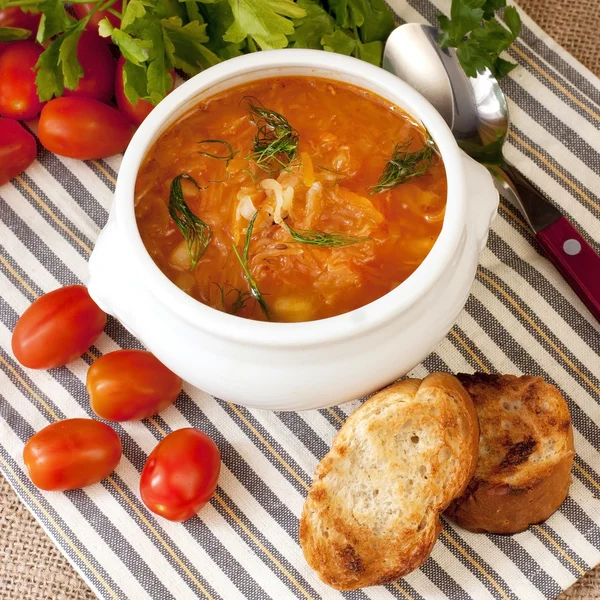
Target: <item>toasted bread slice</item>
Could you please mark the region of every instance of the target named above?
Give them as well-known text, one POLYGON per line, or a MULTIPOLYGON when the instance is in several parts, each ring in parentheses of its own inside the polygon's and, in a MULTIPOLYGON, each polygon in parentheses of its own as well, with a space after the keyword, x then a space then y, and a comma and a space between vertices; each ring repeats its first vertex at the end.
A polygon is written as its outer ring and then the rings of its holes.
POLYGON ((571 480, 570 473, 574 455, 572 426, 567 404, 557 389, 540 378, 531 376, 517 377, 512 375, 460 374, 459 378, 472 396, 477 410, 481 432, 477 470, 464 495, 454 501, 446 512, 447 516, 465 528, 475 532, 514 533, 522 531, 532 524, 542 522, 555 512, 567 496, 571 480))
POLYGON ((406 379, 383 390, 368 400, 351 415, 338 433, 329 452, 319 464, 302 513, 299 536, 306 560, 324 582, 341 591, 393 581, 418 568, 428 557, 441 530, 439 515, 450 502, 464 491, 475 469, 479 434, 476 413, 470 397, 458 380, 452 375, 435 373, 422 380, 406 379))

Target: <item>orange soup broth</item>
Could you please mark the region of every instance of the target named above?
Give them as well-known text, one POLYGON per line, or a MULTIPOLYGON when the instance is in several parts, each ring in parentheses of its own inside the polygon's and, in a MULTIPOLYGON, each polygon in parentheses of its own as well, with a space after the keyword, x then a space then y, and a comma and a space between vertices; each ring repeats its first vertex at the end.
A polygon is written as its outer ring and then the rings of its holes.
POLYGON ((140 235, 150 255, 165 275, 186 292, 207 305, 248 318, 267 319, 256 300, 243 296, 243 303, 235 300, 250 288, 231 244, 242 252, 249 217, 258 209, 249 249, 249 268, 269 309, 269 319, 276 321, 304 321, 324 318, 351 311, 381 297, 404 281, 426 257, 441 230, 448 189, 443 164, 439 158, 424 176, 410 180, 392 190, 371 193, 397 143, 411 141, 410 151, 422 148, 426 133, 406 113, 376 95, 346 84, 310 77, 285 77, 267 79, 240 86, 203 101, 160 136, 144 160, 137 178, 135 208, 140 235), (274 174, 259 169, 250 156, 258 127, 250 120, 247 96, 253 96, 253 102, 283 114, 299 134, 299 156, 288 168, 274 174), (203 190, 182 179, 185 200, 191 210, 212 228, 213 236, 207 250, 193 271, 182 235, 168 213, 170 183, 180 173, 190 174, 203 190), (273 222, 275 194, 261 187, 260 180, 276 179, 283 189, 293 187, 293 197, 285 222, 295 229, 337 232, 371 239, 336 249, 295 242, 286 227, 273 222), (226 167, 226 161, 204 156, 201 151, 222 156, 229 153, 223 144, 198 143, 202 140, 224 140, 237 152, 226 167), (240 212, 240 199, 246 195, 253 202, 240 212))

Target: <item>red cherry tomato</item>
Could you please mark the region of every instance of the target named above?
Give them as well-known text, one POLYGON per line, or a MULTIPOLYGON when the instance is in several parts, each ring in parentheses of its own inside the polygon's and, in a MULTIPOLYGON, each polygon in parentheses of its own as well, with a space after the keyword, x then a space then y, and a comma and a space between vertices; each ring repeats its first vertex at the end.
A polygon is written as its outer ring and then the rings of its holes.
POLYGON ((122 450, 120 439, 113 429, 102 422, 83 418, 73 418, 50 424, 30 438, 24 448, 23 457, 32 481, 38 488, 49 491, 61 491, 75 489, 94 484, 107 477, 117 466, 121 458, 122 450))
POLYGON ((12 119, 0 119, 0 186, 6 183, 23 171, 35 160, 37 150, 36 145, 35 138, 28 132, 16 121, 12 119))
POLYGON ((43 106, 38 97, 35 81, 36 76, 33 68, 37 62, 40 55, 44 50, 42 46, 30 41, 20 41, 9 44, 0 54, 0 115, 20 120, 27 120, 36 117, 40 112, 43 106))
POLYGON ((101 333, 106 323, 106 314, 94 303, 85 287, 80 285, 72 285, 55 290, 40 297, 26 310, 17 322, 12 337, 12 350, 18 361, 26 367, 37 369, 48 369, 65 365, 82 355, 92 344, 101 333))
POLYGON ((140 420, 161 412, 175 401, 182 388, 182 380, 168 369, 149 352, 137 350, 118 350, 104 355, 94 362, 87 372, 86 386, 90 396, 92 409, 100 418, 117 421, 140 420))
POLYGON ((172 432, 163 439, 150 454, 142 471, 140 483, 140 491, 143 502, 151 511, 171 521, 183 521, 192 517, 208 502, 216 489, 220 468, 220 454, 216 445, 205 433, 193 428, 186 428, 172 432))
MULTIPOLYGON (((87 29, 96 33, 98 32, 98 24, 102 19, 107 18, 113 26, 118 28, 120 25, 120 19, 107 10, 102 11, 96 11, 92 16, 86 25, 87 29)), ((82 19, 90 13, 96 5, 96 3, 89 3, 81 4, 77 3, 72 5, 72 7, 78 19, 82 19)), ((117 13, 122 11, 122 0, 118 0, 111 6, 117 13)), ((106 40, 106 42, 110 42, 110 38, 100 38, 106 40)))
POLYGON ((18 7, 11 7, 0 10, 0 27, 13 27, 27 29, 36 34, 41 17, 41 13, 27 13, 23 11, 18 7))
MULTIPOLYGON (((115 98, 120 111, 127 116, 132 123, 139 126, 152 110, 155 106, 149 101, 139 99, 134 105, 129 101, 124 92, 123 73, 123 68, 126 61, 122 56, 118 59, 115 80, 115 98)), ((175 72, 170 72, 174 83, 175 72)))
POLYGON ((50 151, 60 155, 80 159, 96 159, 111 156, 125 150, 133 134, 133 129, 128 119, 117 110, 92 98, 74 97, 52 99, 43 109, 39 122, 38 135, 42 145, 50 151))
POLYGON ((75 90, 64 89, 64 96, 78 96, 94 98, 102 102, 109 102, 113 96, 116 62, 107 46, 98 35, 90 31, 84 31, 79 40, 77 50, 78 59, 82 67, 84 74, 75 90))

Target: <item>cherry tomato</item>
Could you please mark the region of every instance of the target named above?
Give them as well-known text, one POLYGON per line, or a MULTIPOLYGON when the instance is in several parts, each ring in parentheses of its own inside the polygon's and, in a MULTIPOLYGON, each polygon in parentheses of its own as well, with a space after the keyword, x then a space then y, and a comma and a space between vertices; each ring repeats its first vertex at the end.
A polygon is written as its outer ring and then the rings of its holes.
POLYGON ((36 117, 43 107, 43 103, 39 101, 35 80, 36 76, 33 69, 43 51, 43 47, 31 41, 19 41, 9 44, 0 54, 0 115, 20 120, 27 120, 36 117))
POLYGON ((35 160, 37 150, 36 145, 35 138, 28 132, 16 121, 12 119, 0 119, 0 186, 6 183, 23 171, 35 160))
MULTIPOLYGON (((124 92, 123 73, 123 69, 125 62, 125 58, 121 56, 118 61, 115 79, 115 96, 117 104, 121 112, 126 115, 133 124, 139 126, 152 110, 155 106, 149 101, 139 99, 134 105, 129 101, 124 92)), ((174 83, 175 72, 170 72, 174 83)))
POLYGON ((27 13, 23 11, 18 7, 11 7, 0 10, 0 27, 13 27, 27 29, 36 34, 41 17, 41 13, 27 13))
POLYGON ((84 74, 75 90, 64 89, 64 96, 78 96, 94 98, 102 102, 109 102, 113 96, 116 62, 107 46, 98 35, 90 31, 84 31, 79 40, 77 50, 78 59, 82 67, 84 74))
POLYGON ((151 511, 171 521, 183 521, 192 517, 210 500, 216 488, 221 464, 219 450, 209 436, 195 428, 186 428, 172 432, 163 439, 150 454, 141 473, 140 490, 143 502, 151 511))
POLYGON ((100 418, 116 421, 140 420, 161 412, 175 401, 182 388, 182 380, 168 369, 149 352, 138 350, 118 350, 104 355, 95 361, 89 369, 87 375, 86 386, 90 396, 92 409, 100 418))
MULTIPOLYGON (((118 28, 120 25, 120 19, 107 10, 102 11, 96 11, 92 16, 86 25, 87 29, 96 33, 98 32, 98 27, 99 23, 102 19, 107 18, 113 26, 118 28)), ((81 4, 77 3, 72 5, 72 7, 78 19, 82 19, 90 13, 96 5, 96 3, 89 3, 81 4)), ((122 11, 122 0, 117 0, 112 7, 117 13, 122 11)), ((110 42, 110 38, 100 38, 106 40, 107 43, 110 42)))
POLYGON ((39 122, 38 135, 42 145, 50 151, 60 155, 80 159, 96 159, 111 156, 125 150, 133 134, 133 129, 128 119, 117 110, 92 98, 76 97, 63 97, 51 100, 43 109, 39 122))
POLYGON ((24 448, 23 457, 32 481, 38 488, 49 491, 61 491, 75 489, 94 484, 107 477, 117 466, 121 457, 122 449, 119 437, 111 427, 101 422, 83 418, 73 418, 50 424, 30 438, 24 448))
POLYGON ((103 330, 106 323, 106 314, 94 303, 85 287, 80 285, 72 285, 55 290, 40 297, 25 311, 16 324, 12 338, 12 350, 18 361, 26 367, 37 369, 49 369, 67 364, 82 355, 93 343, 103 330))

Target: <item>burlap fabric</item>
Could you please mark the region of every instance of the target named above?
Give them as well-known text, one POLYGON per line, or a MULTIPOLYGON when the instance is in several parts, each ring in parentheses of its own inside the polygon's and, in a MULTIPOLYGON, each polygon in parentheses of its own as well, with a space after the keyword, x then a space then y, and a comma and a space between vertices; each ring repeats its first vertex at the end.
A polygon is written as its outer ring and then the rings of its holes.
MULTIPOLYGON (((94 596, 87 586, 56 548, 32 516, 22 505, 4 478, 0 474, 0 600, 93 600, 94 596)), ((600 0, 520 0, 521 7, 569 52, 596 74, 600 74, 600 0)), ((581 600, 600 599, 600 567, 593 570, 560 596, 558 600, 581 600)))
POLYGON ((519 4, 535 22, 584 65, 597 75, 600 75, 600 0, 518 0, 519 4))

